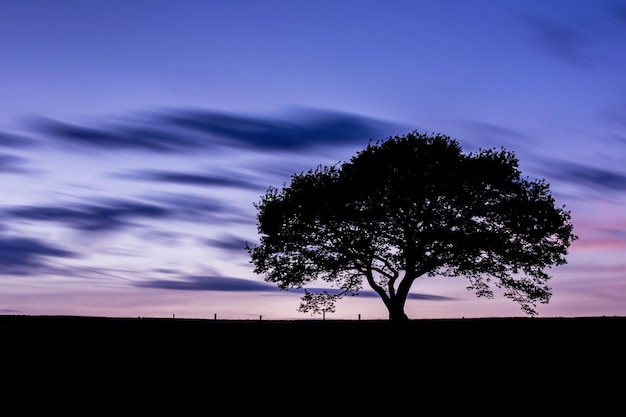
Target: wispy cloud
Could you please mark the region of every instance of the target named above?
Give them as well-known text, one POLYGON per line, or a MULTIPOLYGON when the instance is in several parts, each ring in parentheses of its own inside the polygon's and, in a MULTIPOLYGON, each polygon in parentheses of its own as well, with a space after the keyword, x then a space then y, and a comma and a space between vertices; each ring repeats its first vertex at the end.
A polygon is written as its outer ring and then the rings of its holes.
POLYGON ((24 158, 12 155, 0 153, 0 173, 24 174, 32 171, 24 167, 28 164, 28 160, 24 158))
POLYGON ((244 252, 246 244, 246 240, 237 236, 232 235, 228 234, 224 234, 217 238, 210 238, 202 239, 201 242, 206 245, 212 247, 227 251, 234 252, 244 252))
POLYGON ((111 174, 115 177, 156 182, 171 183, 185 185, 208 187, 228 187, 261 191, 267 188, 267 184, 262 184, 255 182, 241 174, 233 173, 229 175, 207 174, 202 174, 177 172, 158 170, 145 170, 119 174, 111 174))
POLYGON ((192 221, 220 222, 240 223, 252 223, 256 220, 250 217, 249 213, 246 209, 252 207, 252 203, 245 207, 231 204, 219 199, 188 194, 162 193, 158 195, 149 197, 150 200, 166 206, 174 219, 192 221))
POLYGON ((186 152, 205 147, 205 142, 193 137, 176 134, 163 129, 144 127, 140 125, 120 126, 83 126, 39 116, 29 118, 29 127, 62 145, 72 146, 76 149, 97 149, 109 151, 116 150, 143 151, 165 153, 175 153, 186 152))
POLYGON ((568 161, 552 161, 543 169, 552 178, 578 186, 582 186, 592 190, 603 192, 613 195, 626 192, 626 172, 622 172, 614 170, 601 168, 568 161))
POLYGON ((48 268, 46 258, 50 257, 73 258, 79 256, 74 252, 62 249, 36 239, 20 237, 3 237, 0 237, 0 274, 7 275, 30 275, 39 273, 48 268))
POLYGON ((61 206, 17 206, 4 210, 8 215, 20 219, 27 219, 33 221, 56 222, 72 228, 91 232, 117 230, 129 225, 129 219, 138 218, 163 218, 171 216, 171 212, 167 209, 157 205, 131 201, 118 200, 99 204, 76 204, 65 207, 61 206))
MULTIPOLYGON (((281 290, 273 284, 250 280, 230 277, 208 275, 191 275, 180 278, 168 280, 160 279, 136 282, 135 285, 142 287, 146 287, 173 290, 208 291, 243 292, 282 292, 287 291, 291 293, 301 294, 304 293, 304 289, 299 289, 281 290)), ((413 299, 438 301, 451 300, 454 298, 425 294, 415 293, 411 293, 408 298, 413 299)), ((379 297, 374 291, 360 291, 356 297, 371 298, 377 298, 379 297)), ((332 294, 338 293, 338 290, 331 288, 316 288, 312 287, 307 290, 311 292, 319 292, 326 291, 332 294)))
POLYGON ((279 291, 276 286, 256 281, 230 277, 218 276, 207 276, 191 275, 179 280, 171 280, 157 279, 148 281, 136 282, 137 286, 163 289, 178 290, 207 291, 244 291, 248 292, 255 291, 279 291))
POLYGON ((278 151, 283 150, 299 150, 321 146, 355 144, 366 144, 368 139, 381 139, 393 133, 392 124, 381 120, 348 113, 329 110, 308 109, 291 112, 283 117, 256 116, 201 110, 176 111, 163 116, 164 120, 176 126, 190 129, 221 138, 230 146, 243 146, 249 149, 278 151))
POLYGON ((37 143, 35 140, 25 136, 6 133, 0 132, 0 146, 8 148, 25 148, 33 146, 37 143))
POLYGON ((163 194, 153 197, 154 202, 147 202, 129 199, 122 199, 96 200, 92 203, 47 206, 43 205, 15 205, 4 209, 2 213, 11 218, 42 222, 54 222, 70 228, 90 232, 97 232, 108 233, 139 225, 135 221, 152 219, 165 220, 177 220, 197 222, 201 220, 210 223, 211 219, 215 221, 223 221, 227 219, 234 222, 255 221, 245 217, 238 208, 214 199, 186 195, 168 194, 163 194))
POLYGON ((369 117, 331 110, 309 109, 288 112, 280 116, 252 115, 201 109, 185 109, 173 108, 125 119, 125 123, 105 124, 98 126, 76 124, 40 116, 27 119, 28 127, 61 144, 70 145, 79 149, 126 150, 166 153, 180 153, 224 147, 262 151, 291 151, 324 146, 339 146, 349 144, 366 144, 369 139, 382 139, 396 132, 393 123, 369 117))

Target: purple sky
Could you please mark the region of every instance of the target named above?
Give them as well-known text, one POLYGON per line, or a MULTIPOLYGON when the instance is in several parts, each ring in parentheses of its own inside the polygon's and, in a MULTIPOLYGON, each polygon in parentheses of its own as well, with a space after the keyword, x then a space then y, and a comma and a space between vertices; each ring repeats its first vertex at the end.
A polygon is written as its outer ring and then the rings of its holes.
MULTIPOLYGON (((274 1, 148 0, 4 0, 0 2, 0 240, 0 314, 135 316, 254 319, 301 319, 311 317, 296 311, 301 293, 281 291, 254 274, 243 244, 258 242, 254 204, 269 186, 282 186, 294 173, 347 160, 373 140, 414 131, 451 135, 467 151, 502 146, 518 155, 523 175, 547 179, 558 204, 570 209, 578 240, 572 245, 566 266, 551 269, 552 302, 538 307, 539 316, 626 316, 626 1, 613 0, 274 1)), ((476 298, 463 278, 426 278, 415 282, 406 310, 410 318, 524 316, 518 305, 496 293, 494 300, 476 298)), ((366 293, 341 301, 327 318, 388 318, 381 300, 366 293)))

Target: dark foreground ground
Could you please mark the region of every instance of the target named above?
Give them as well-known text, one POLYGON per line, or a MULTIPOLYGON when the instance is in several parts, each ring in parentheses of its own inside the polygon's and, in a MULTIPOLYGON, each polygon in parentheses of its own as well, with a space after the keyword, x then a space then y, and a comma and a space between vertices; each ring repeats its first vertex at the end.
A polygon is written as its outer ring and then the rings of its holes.
POLYGON ((484 338, 487 342, 527 340, 531 342, 540 342, 535 337, 550 342, 588 339, 605 344, 621 341, 623 333, 626 329, 626 317, 611 316, 567 318, 532 318, 422 319, 399 323, 382 320, 290 320, 283 321, 265 320, 228 320, 165 318, 117 318, 105 317, 0 315, 0 337, 5 342, 18 342, 25 339, 71 343, 95 338, 121 342, 128 341, 180 339, 185 341, 220 340, 226 344, 228 340, 243 341, 254 336, 261 336, 267 342, 288 343, 304 339, 311 341, 334 339, 335 343, 342 342, 348 343, 371 342, 383 340, 399 342, 433 337, 448 341, 462 335, 471 339, 484 338))
POLYGON ((318 320, 286 321, 247 321, 153 318, 119 318, 0 315, 0 356, 2 360, 3 404, 18 399, 23 410, 66 411, 71 404, 88 404, 89 411, 112 406, 115 415, 154 412, 183 415, 224 407, 240 414, 267 412, 285 414, 321 412, 333 415, 339 413, 401 413, 405 406, 437 408, 442 414, 492 411, 487 415, 508 409, 507 414, 530 413, 541 409, 547 413, 560 413, 565 409, 603 414, 602 410, 622 404, 623 380, 626 369, 626 317, 550 318, 510 318, 415 320, 409 322, 318 320))
POLYGON ((156 353, 199 352, 236 356, 241 352, 271 355, 275 357, 305 357, 311 355, 326 355, 334 352, 348 356, 391 351, 437 353, 442 351, 474 353, 481 349, 497 352, 509 351, 554 353, 603 351, 606 356, 617 349, 625 355, 626 317, 536 318, 506 318, 414 320, 403 323, 363 320, 296 320, 292 321, 228 320, 158 318, 118 318, 67 316, 34 316, 0 315, 0 338, 3 348, 27 348, 35 346, 48 349, 79 348, 101 349, 111 345, 126 351, 144 348, 156 353))
POLYGON ((567 318, 532 318, 422 319, 399 323, 385 320, 290 320, 283 321, 265 320, 225 320, 170 318, 117 318, 105 317, 0 315, 0 336, 4 342, 18 342, 27 338, 37 340, 74 342, 96 338, 123 341, 135 341, 173 338, 187 341, 220 340, 225 344, 230 340, 242 341, 253 336, 261 336, 268 341, 284 343, 304 339, 311 341, 333 339, 337 342, 352 343, 383 340, 394 341, 406 341, 405 337, 421 339, 435 336, 442 341, 463 335, 473 339, 482 337, 490 342, 522 340, 538 342, 537 337, 552 342, 588 339, 607 344, 619 341, 626 328, 626 317, 611 316, 567 318))

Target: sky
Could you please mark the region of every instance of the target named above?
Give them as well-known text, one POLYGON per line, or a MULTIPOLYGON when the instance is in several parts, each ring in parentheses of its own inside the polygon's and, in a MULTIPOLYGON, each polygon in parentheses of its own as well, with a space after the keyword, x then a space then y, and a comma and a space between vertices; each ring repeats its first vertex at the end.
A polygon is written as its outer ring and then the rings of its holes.
MULTIPOLYGON (((502 147, 517 154, 523 176, 546 179, 557 204, 570 210, 576 236, 567 256, 568 264, 548 269, 553 296, 549 303, 536 307, 540 317, 626 316, 626 0, 317 0, 313 1, 247 0, 0 0, 0 314, 249 319, 319 319, 297 311, 302 292, 280 290, 255 273, 244 243, 258 244, 255 204, 268 188, 287 185, 292 174, 348 160, 370 142, 414 131, 445 134, 458 141, 466 152, 502 147)), ((405 310, 411 319, 525 316, 519 305, 495 292, 494 299, 476 298, 466 279, 434 277, 416 280, 405 310)), ((359 296, 342 299, 325 319, 387 319, 384 303, 365 288, 359 296)))

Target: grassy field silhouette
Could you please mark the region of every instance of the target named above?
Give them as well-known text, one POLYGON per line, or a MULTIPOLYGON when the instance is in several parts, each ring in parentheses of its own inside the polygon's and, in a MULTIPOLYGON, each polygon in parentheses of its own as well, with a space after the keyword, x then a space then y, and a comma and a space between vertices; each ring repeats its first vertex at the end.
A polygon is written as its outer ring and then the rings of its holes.
POLYGON ((183 399, 195 393, 195 401, 201 403, 206 393, 230 395, 231 390, 248 393, 243 395, 276 395, 296 390, 317 392, 324 387, 329 395, 349 389, 356 393, 380 383, 392 384, 409 391, 418 385, 433 392, 459 393, 474 390, 485 383, 505 393, 513 386, 523 389, 541 382, 551 389, 560 386, 589 390, 613 375, 620 375, 626 368, 622 341, 626 323, 626 317, 441 319, 423 319, 400 323, 383 320, 225 320, 166 318, 127 318, 0 315, 0 349, 4 363, 4 379, 30 387, 43 381, 58 390, 65 389, 59 382, 68 383, 77 392, 99 387, 101 397, 112 389, 129 396, 142 387, 149 387, 156 392, 171 391, 183 399))
POLYGON ((626 317, 607 316, 566 318, 552 317, 429 319, 419 319, 406 322, 393 322, 385 320, 243 320, 168 318, 116 318, 106 317, 2 315, 0 319, 0 336, 5 344, 17 344, 28 341, 55 341, 69 344, 79 341, 98 340, 131 343, 146 343, 157 340, 175 340, 181 343, 192 343, 202 341, 219 341, 222 346, 234 345, 252 339, 263 340, 259 348, 306 341, 312 347, 326 343, 330 339, 336 344, 358 348, 359 344, 384 345, 408 343, 406 338, 417 337, 433 344, 450 342, 461 336, 471 339, 475 344, 510 344, 511 347, 536 343, 566 346, 570 349, 583 340, 598 345, 619 345, 626 326, 626 317))

